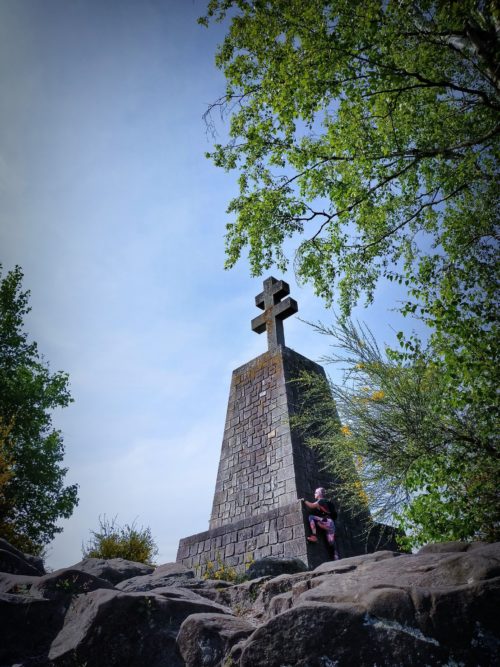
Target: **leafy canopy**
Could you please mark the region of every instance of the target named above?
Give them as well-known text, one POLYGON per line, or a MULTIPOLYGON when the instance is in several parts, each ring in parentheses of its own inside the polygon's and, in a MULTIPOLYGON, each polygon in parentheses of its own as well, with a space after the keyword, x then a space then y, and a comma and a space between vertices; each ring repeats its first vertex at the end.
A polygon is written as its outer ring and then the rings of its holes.
MULTIPOLYGON (((500 116, 500 11, 495 1, 377 0, 210 0, 204 23, 226 20, 229 28, 215 58, 227 81, 226 93, 209 108, 206 118, 211 124, 215 110, 230 117, 229 142, 216 144, 210 156, 218 167, 239 173, 239 194, 228 205, 232 220, 226 227, 226 267, 232 267, 246 250, 254 276, 275 265, 284 271, 292 256, 297 279, 310 283, 329 306, 337 296, 344 322, 359 301, 371 302, 380 278, 396 281, 408 290, 400 311, 422 319, 431 331, 425 352, 417 340, 399 335, 402 349, 386 368, 410 403, 412 383, 426 411, 413 413, 413 428, 425 436, 433 419, 439 427, 428 436, 439 454, 419 457, 395 487, 418 498, 402 519, 411 524, 435 515, 433 508, 441 507, 439 526, 444 536, 452 505, 464 505, 453 493, 448 503, 440 490, 455 488, 462 499, 484 487, 490 492, 490 464, 498 454, 498 196, 500 116), (460 435, 460 447, 447 429, 457 421, 470 437, 467 446, 460 435)), ((412 439, 401 422, 388 445, 406 455, 412 439)), ((395 419, 396 405, 378 417, 395 419)), ((474 516, 465 509, 469 534, 474 516)), ((390 465, 379 467, 392 480, 390 465)))
POLYGON ((231 115, 229 143, 216 145, 211 156, 218 167, 239 172, 240 194, 230 202, 228 210, 236 218, 227 225, 227 267, 233 266, 247 247, 254 276, 274 265, 286 268, 285 240, 296 238, 295 267, 298 278, 310 282, 329 304, 338 288, 342 313, 347 314, 363 295, 370 302, 380 276, 406 283, 411 289, 410 309, 419 306, 432 321, 441 317, 437 299, 471 313, 484 310, 489 317, 492 294, 491 273, 496 247, 492 242, 498 210, 499 48, 500 13, 494 2, 471 0, 449 3, 426 0, 334 0, 211 0, 202 23, 231 17, 227 35, 215 59, 227 78, 226 94, 210 107, 231 115))
POLYGON ((63 435, 52 427, 52 412, 55 408, 67 406, 71 400, 67 374, 62 372, 51 373, 48 365, 39 354, 37 344, 29 341, 23 327, 23 321, 30 309, 28 305, 29 291, 22 291, 23 272, 18 266, 3 277, 0 264, 0 530, 5 537, 20 549, 36 554, 62 530, 57 524, 58 519, 70 517, 77 502, 77 485, 63 486, 67 469, 60 466, 64 456, 63 435))
POLYGON ((295 426, 305 433, 307 443, 320 451, 327 466, 336 478, 335 493, 343 509, 363 517, 369 504, 374 520, 397 524, 407 535, 399 539, 405 547, 418 547, 430 541, 476 539, 495 541, 499 539, 500 515, 498 501, 498 480, 500 476, 500 457, 482 427, 480 414, 462 411, 449 404, 445 377, 432 358, 418 348, 409 363, 390 350, 382 354, 369 330, 348 320, 331 327, 317 326, 318 332, 333 337, 335 352, 325 361, 341 364, 346 376, 343 385, 322 386, 315 377, 303 376, 301 386, 307 407, 295 420, 295 426), (331 410, 332 393, 342 422, 331 410))

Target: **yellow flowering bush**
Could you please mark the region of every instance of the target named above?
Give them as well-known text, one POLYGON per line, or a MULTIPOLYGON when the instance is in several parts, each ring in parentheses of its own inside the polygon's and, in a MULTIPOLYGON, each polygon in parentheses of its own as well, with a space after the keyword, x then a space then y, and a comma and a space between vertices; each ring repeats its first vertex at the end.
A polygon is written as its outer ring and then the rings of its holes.
POLYGON ((363 505, 368 505, 369 501, 368 495, 364 489, 360 480, 356 480, 354 483, 354 489, 360 501, 363 505))
POLYGON ((385 397, 385 392, 381 390, 376 390, 378 391, 373 392, 371 396, 372 400, 376 401, 381 400, 385 397))
MULTIPOLYGON (((217 552, 215 562, 211 560, 207 560, 205 563, 205 571, 203 575, 203 579, 208 580, 208 579, 238 583, 245 580, 245 575, 240 573, 233 567, 226 564, 223 560, 219 552, 217 552)), ((247 555, 245 562, 245 570, 247 570, 254 561, 253 555, 247 555)))

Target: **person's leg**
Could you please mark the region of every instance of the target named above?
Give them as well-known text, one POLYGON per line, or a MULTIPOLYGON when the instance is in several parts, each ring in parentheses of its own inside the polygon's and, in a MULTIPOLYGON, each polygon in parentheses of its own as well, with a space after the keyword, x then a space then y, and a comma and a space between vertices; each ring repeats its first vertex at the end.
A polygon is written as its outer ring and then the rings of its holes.
POLYGON ((330 526, 333 522, 329 519, 325 519, 317 516, 312 515, 310 518, 310 524, 313 535, 306 539, 311 542, 317 542, 316 528, 318 527, 326 532, 329 530, 330 526))
POLYGON ((320 517, 314 516, 315 515, 310 515, 309 519, 309 523, 312 535, 306 539, 310 542, 317 542, 316 529, 316 523, 320 521, 320 517))
POLYGON ((333 555, 333 560, 339 560, 339 555, 336 547, 335 534, 335 525, 332 519, 328 520, 327 533, 327 539, 328 545, 333 555))
POLYGON ((326 519, 319 519, 317 523, 317 527, 318 527, 326 532, 328 537, 328 532, 330 528, 330 520, 326 519))

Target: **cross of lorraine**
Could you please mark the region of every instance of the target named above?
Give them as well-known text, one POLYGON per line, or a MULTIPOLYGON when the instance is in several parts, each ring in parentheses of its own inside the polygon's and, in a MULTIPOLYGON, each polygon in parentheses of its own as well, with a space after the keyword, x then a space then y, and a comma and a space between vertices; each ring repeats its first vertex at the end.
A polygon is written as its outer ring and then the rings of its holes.
POLYGON ((298 306, 296 301, 289 296, 290 290, 288 283, 282 280, 278 280, 273 277, 269 277, 263 281, 264 290, 254 298, 256 306, 265 311, 251 321, 251 326, 252 330, 260 334, 267 330, 268 349, 272 350, 276 348, 280 345, 285 346, 283 320, 298 311, 298 306), (281 299, 286 296, 287 298, 282 301, 281 299))

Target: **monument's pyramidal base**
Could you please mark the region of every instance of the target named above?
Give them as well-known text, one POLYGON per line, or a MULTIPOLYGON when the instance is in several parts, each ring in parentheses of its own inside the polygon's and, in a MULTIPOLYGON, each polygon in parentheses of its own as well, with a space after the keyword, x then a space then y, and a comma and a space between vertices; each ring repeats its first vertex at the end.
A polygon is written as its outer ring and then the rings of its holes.
MULTIPOLYGON (((311 568, 332 558, 319 530, 317 544, 309 544, 306 538, 310 534, 307 518, 308 514, 298 499, 304 497, 312 500, 314 489, 321 486, 332 489, 334 481, 323 470, 316 452, 305 444, 301 435, 291 428, 290 419, 297 411, 303 399, 299 396, 300 386, 295 380, 304 371, 325 377, 322 367, 285 346, 282 320, 297 311, 297 303, 289 297, 281 301, 289 292, 288 284, 269 277, 264 283, 264 292, 256 297, 256 305, 265 311, 252 321, 252 328, 259 333, 267 330, 269 351, 233 371, 226 421, 209 530, 180 540, 177 561, 204 573, 207 562, 220 559, 241 572, 250 558, 256 559, 268 556, 300 558, 311 568)), ((343 558, 372 550, 363 536, 360 524, 346 519, 340 510, 337 522, 337 548, 343 558)))

